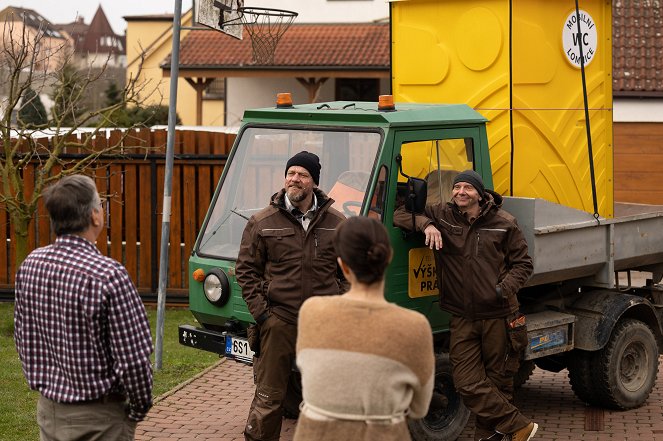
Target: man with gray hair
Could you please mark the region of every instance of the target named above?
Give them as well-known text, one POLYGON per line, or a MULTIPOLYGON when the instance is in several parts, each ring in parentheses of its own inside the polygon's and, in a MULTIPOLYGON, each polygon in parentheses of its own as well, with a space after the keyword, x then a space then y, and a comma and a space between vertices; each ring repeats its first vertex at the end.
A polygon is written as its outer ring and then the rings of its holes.
POLYGON ((82 175, 72 175, 63 178, 46 189, 44 196, 46 209, 57 237, 53 244, 34 250, 24 261, 17 272, 15 286, 15 342, 29 388, 40 392, 37 414, 41 440, 72 440, 77 439, 133 440, 137 422, 144 418, 152 404, 151 334, 144 306, 125 268, 114 260, 101 254, 94 243, 104 228, 104 209, 93 179, 82 175))

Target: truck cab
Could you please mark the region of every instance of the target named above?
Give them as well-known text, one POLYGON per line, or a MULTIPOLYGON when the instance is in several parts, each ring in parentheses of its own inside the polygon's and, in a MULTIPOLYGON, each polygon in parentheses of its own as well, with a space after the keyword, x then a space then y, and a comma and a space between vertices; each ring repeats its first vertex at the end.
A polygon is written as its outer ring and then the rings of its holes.
POLYGON ((332 102, 321 105, 308 104, 284 108, 248 110, 190 259, 190 310, 203 327, 212 331, 240 331, 253 321, 241 296, 241 290, 234 277, 234 268, 244 227, 249 218, 267 205, 272 195, 283 187, 285 162, 295 153, 305 150, 318 154, 322 165, 319 187, 335 201, 333 206, 348 217, 360 215, 376 217, 387 227, 395 254, 387 275, 386 295, 389 301, 420 312, 427 316, 435 332, 448 330, 448 318, 437 306, 437 287, 431 253, 423 245, 422 237, 406 235, 393 224, 393 211, 407 196, 407 177, 423 179, 428 185, 428 204, 448 199, 454 174, 466 169, 475 169, 482 175, 488 189, 493 187, 485 130, 485 118, 465 105, 440 105, 400 104, 392 111, 379 110, 377 103, 359 102, 332 102), (419 256, 417 266, 411 269, 412 252, 419 256), (202 284, 193 277, 203 272, 202 284))

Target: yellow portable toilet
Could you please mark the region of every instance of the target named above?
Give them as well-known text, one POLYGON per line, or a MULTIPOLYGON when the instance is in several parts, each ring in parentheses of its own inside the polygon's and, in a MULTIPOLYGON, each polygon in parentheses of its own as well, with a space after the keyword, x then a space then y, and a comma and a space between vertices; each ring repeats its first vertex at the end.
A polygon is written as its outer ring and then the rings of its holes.
POLYGON ((582 47, 598 214, 613 217, 613 191, 611 1, 579 0, 580 38, 574 0, 401 0, 391 2, 392 60, 392 88, 396 101, 415 102, 466 103, 489 119, 488 132, 495 190, 502 194, 541 198, 593 213, 594 209, 580 52, 578 41, 582 41, 582 47))

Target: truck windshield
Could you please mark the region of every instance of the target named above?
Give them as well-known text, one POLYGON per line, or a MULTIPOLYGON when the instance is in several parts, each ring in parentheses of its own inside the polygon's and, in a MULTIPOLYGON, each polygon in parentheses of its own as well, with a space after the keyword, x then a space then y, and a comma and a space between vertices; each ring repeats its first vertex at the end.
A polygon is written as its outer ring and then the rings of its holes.
POLYGON ((249 218, 269 204, 272 195, 284 187, 285 165, 290 157, 303 150, 318 154, 321 164, 319 188, 336 201, 333 206, 347 216, 359 215, 382 138, 382 132, 377 130, 365 131, 354 128, 346 130, 294 129, 255 127, 248 127, 241 134, 237 149, 229 162, 220 190, 215 198, 196 251, 199 255, 236 260, 243 231, 249 218))

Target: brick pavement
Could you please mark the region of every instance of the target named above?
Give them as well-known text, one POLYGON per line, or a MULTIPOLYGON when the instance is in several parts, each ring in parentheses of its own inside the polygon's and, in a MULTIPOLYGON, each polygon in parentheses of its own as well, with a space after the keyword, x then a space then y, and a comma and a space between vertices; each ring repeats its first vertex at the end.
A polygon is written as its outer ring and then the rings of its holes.
MULTIPOLYGON (((243 441, 242 431, 253 391, 251 367, 228 360, 222 360, 211 368, 187 383, 160 397, 146 420, 139 424, 135 440, 144 441, 212 440, 219 441, 243 441)), ((568 382, 566 369, 557 374, 537 369, 529 381, 516 395, 516 401, 521 410, 542 426, 534 440, 547 441, 602 441, 613 440, 646 441, 663 440, 663 419, 661 409, 663 397, 663 364, 659 364, 659 381, 647 402, 642 408, 621 412, 590 409, 575 397, 568 382), (603 421, 603 429, 599 431, 585 430, 586 421, 595 426, 603 421)), ((294 433, 295 421, 285 420, 281 437, 282 441, 290 441, 294 433)), ((471 418, 459 441, 471 441, 473 437, 473 422, 471 418)))

